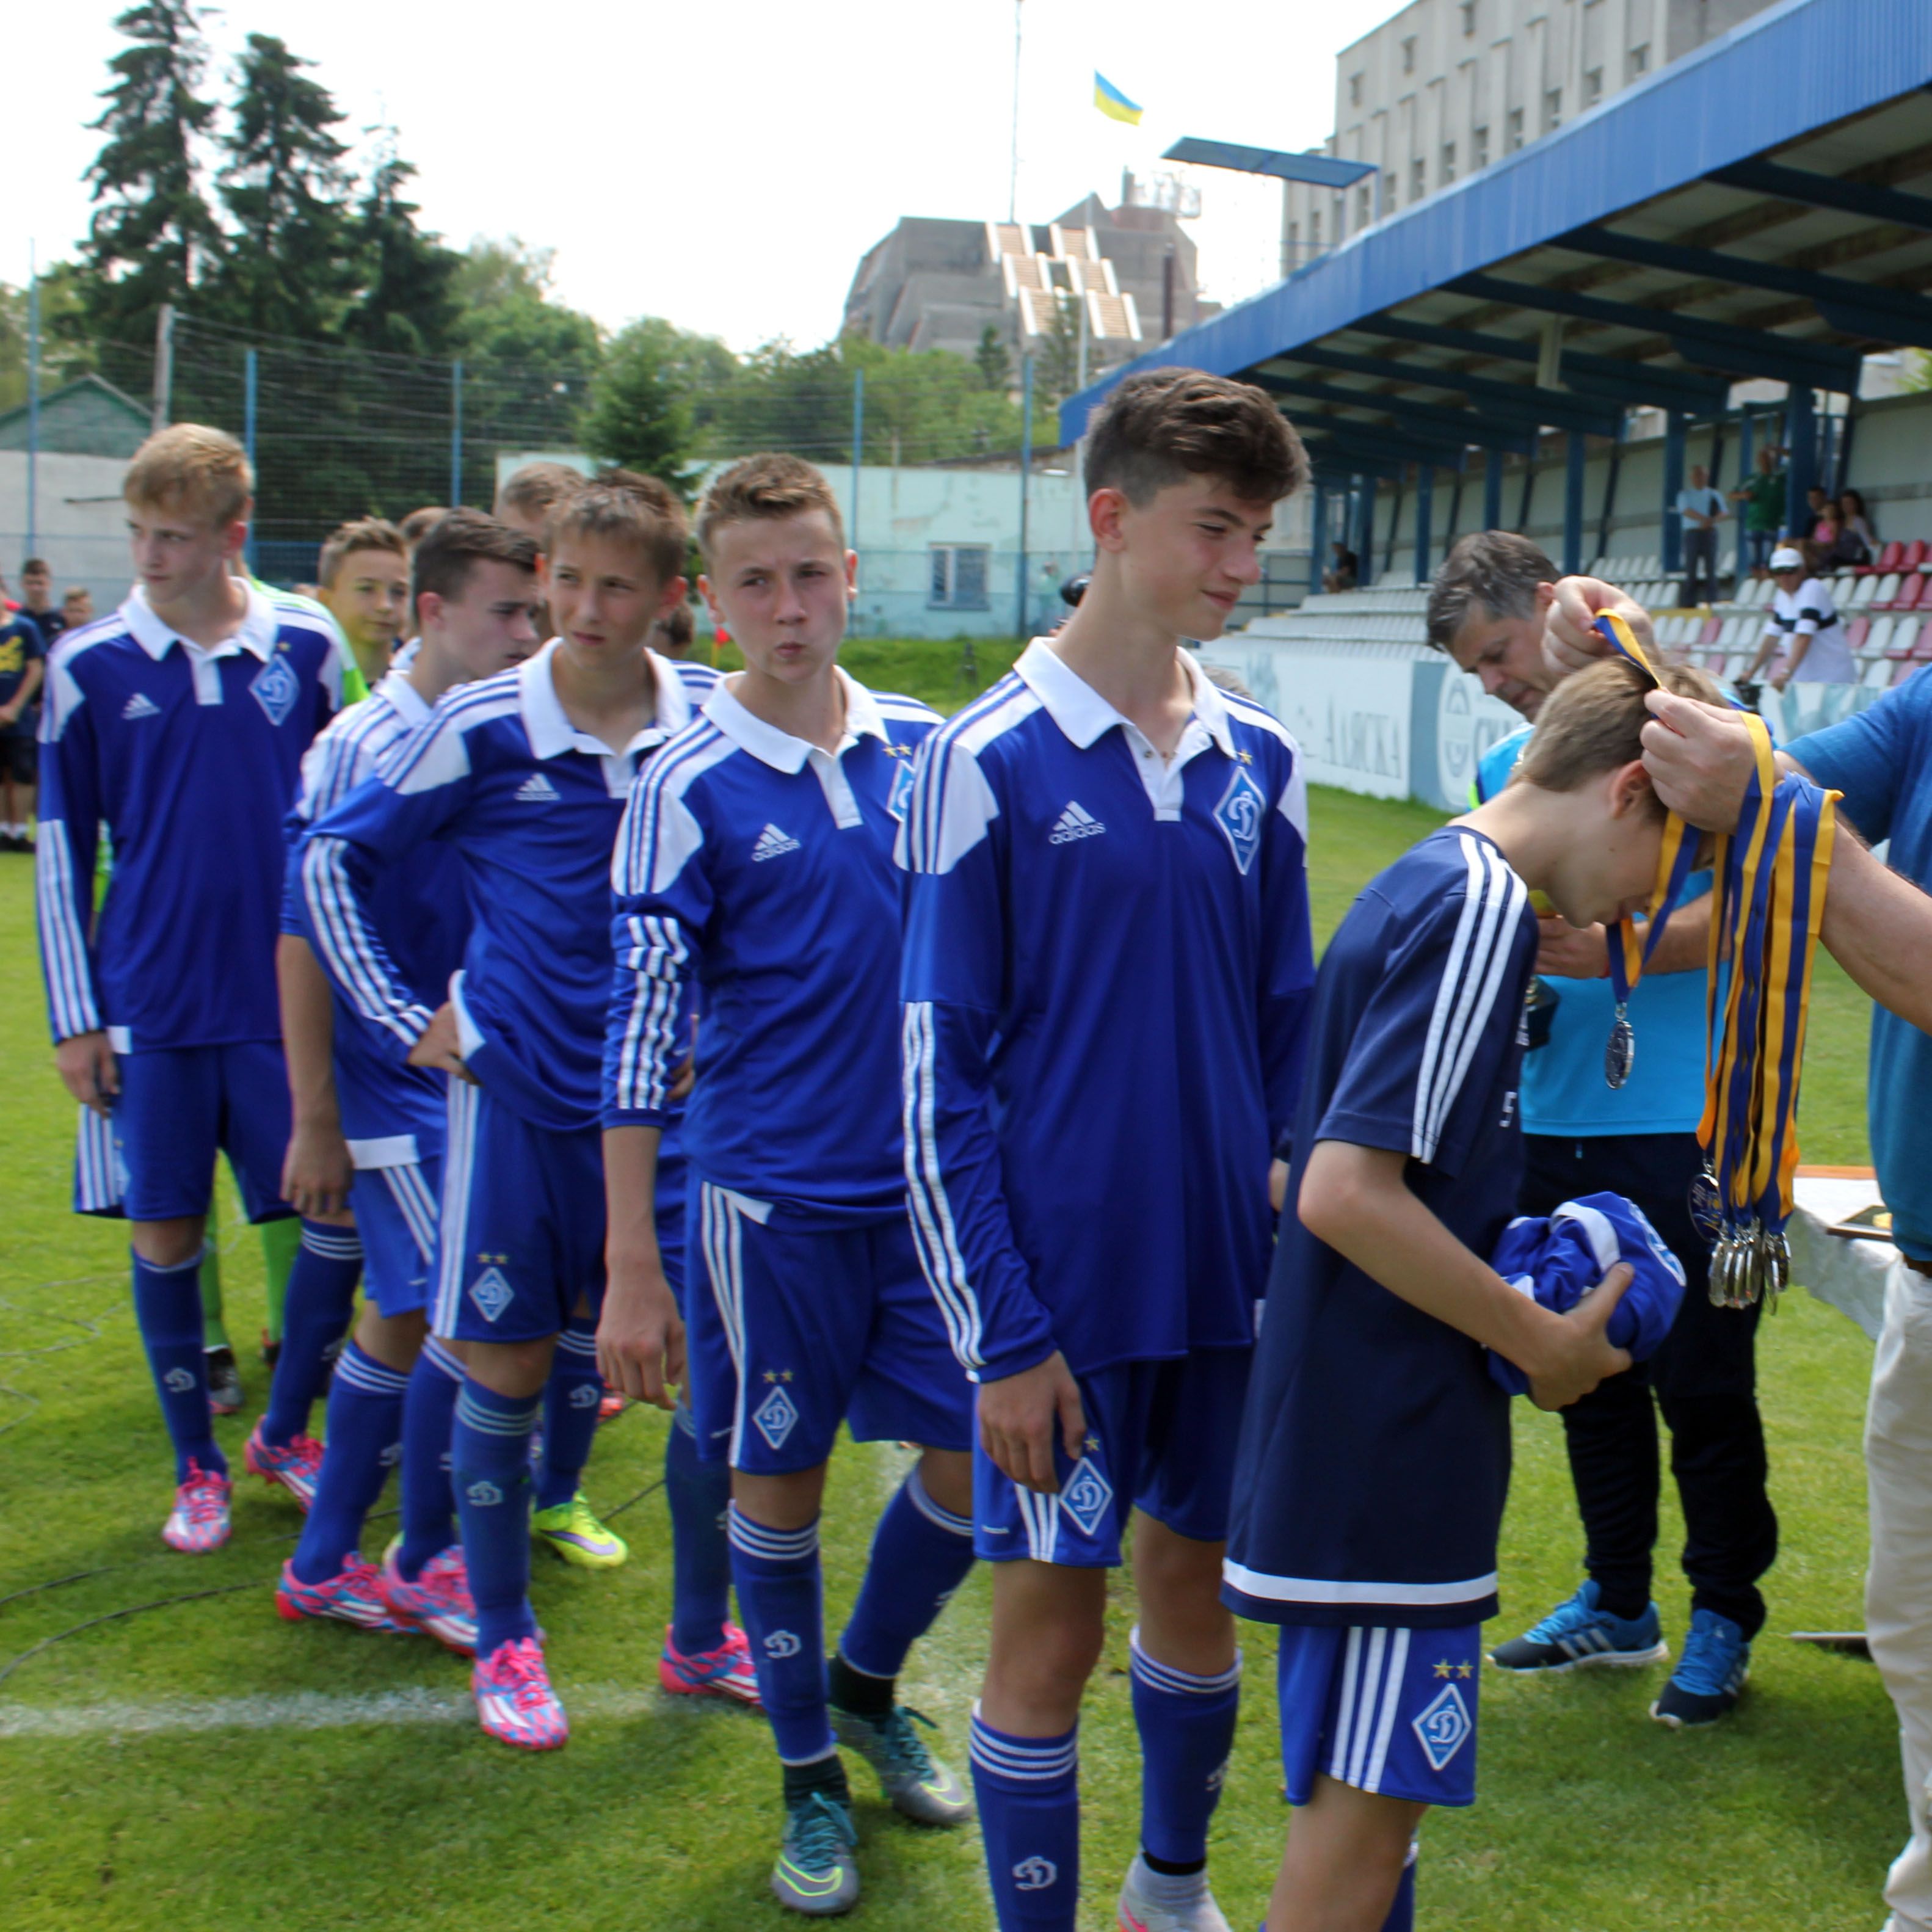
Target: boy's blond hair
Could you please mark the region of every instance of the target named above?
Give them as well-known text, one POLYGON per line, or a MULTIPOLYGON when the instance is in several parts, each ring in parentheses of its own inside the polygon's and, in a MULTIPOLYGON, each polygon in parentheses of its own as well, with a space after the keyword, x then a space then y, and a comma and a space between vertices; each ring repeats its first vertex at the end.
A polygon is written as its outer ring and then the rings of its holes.
POLYGON ((836 495, 823 474, 814 465, 788 453, 767 452, 744 458, 718 474, 706 491, 698 514, 696 534, 700 550, 709 560, 718 530, 730 524, 778 518, 820 510, 827 514, 842 549, 844 544, 842 523, 836 495))
MULTIPOLYGON (((1641 733, 1652 716, 1643 701, 1653 686, 1640 668, 1618 657, 1599 662, 1564 680, 1546 700, 1511 779, 1556 793, 1575 790, 1593 778, 1642 758, 1641 733)), ((1661 664, 1658 674, 1664 688, 1678 695, 1714 704, 1724 702, 1719 688, 1707 674, 1688 666, 1661 664)))
POLYGON ((656 478, 616 468, 605 472, 577 492, 562 497, 554 505, 546 523, 543 550, 554 558, 559 541, 567 537, 608 538, 634 545, 655 577, 664 584, 682 574, 689 538, 688 524, 682 505, 668 486, 656 478))
POLYGON ((251 503, 256 479, 243 446, 227 434, 205 424, 176 424, 149 436, 138 448, 124 476, 122 494, 130 506, 201 517, 218 528, 245 516, 251 503))
POLYGON ((342 524, 324 541, 318 562, 318 581, 322 588, 332 590, 346 556, 357 551, 379 551, 408 560, 409 548, 400 530, 386 520, 373 517, 350 520, 342 524))

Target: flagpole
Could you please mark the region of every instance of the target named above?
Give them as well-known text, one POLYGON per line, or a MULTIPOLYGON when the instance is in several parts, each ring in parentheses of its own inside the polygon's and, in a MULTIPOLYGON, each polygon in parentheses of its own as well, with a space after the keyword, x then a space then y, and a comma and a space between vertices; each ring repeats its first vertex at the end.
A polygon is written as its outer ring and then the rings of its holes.
POLYGON ((1015 26, 1010 173, 1009 225, 1017 222, 1017 178, 1019 161, 1019 111, 1022 26, 1022 0, 1015 0, 1015 26))

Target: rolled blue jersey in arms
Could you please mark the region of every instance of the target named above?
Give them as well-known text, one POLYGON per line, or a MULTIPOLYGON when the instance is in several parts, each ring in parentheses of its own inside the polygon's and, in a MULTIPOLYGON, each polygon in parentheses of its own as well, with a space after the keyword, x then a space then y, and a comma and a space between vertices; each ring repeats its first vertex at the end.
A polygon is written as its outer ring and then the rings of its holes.
POLYGON ((308 834, 302 872, 310 928, 329 976, 365 1019, 385 1031, 397 1059, 405 1058, 443 996, 443 989, 413 987, 384 945, 374 910, 376 884, 386 871, 430 841, 445 841, 459 854, 472 923, 460 970, 450 984, 465 1060, 479 1081, 514 1112, 537 1126, 578 1130, 599 1119, 599 1052, 609 994, 609 873, 613 843, 639 762, 686 724, 716 674, 650 655, 658 699, 656 718, 619 753, 575 730, 559 701, 550 673, 555 640, 520 667, 446 694, 428 719, 386 754, 374 778, 319 820, 308 834))
MULTIPOLYGON (((1867 841, 1889 840, 1889 866, 1924 890, 1932 889, 1932 676, 1922 669, 1862 712, 1793 742, 1786 750, 1821 784, 1843 792, 1842 811, 1867 841)), ((1932 1262, 1932 1165, 1925 1150, 1932 1140, 1932 1036, 1882 1007, 1874 1007, 1869 1053, 1868 1106, 1875 1168, 1883 1198, 1894 1216, 1894 1237, 1906 1256, 1932 1262)))
POLYGON ((1168 760, 1039 640, 1006 677, 936 734, 922 755, 898 851, 911 879, 903 983, 907 1168, 923 1262, 968 1372, 984 1381, 1023 1371, 1059 1348, 1075 1372, 1252 1342, 1254 1305, 1265 1283, 1270 1234, 1265 1180, 1274 1139, 1291 1118, 1300 1082, 1304 1022, 1313 976, 1305 872, 1306 795, 1296 746, 1272 716, 1210 684, 1188 658, 1196 712, 1168 760))
POLYGON ((281 1036, 274 962, 286 858, 284 829, 308 746, 339 708, 347 654, 332 622, 304 604, 249 585, 246 616, 234 638, 208 650, 181 640, 155 616, 138 587, 116 614, 63 638, 50 658, 43 722, 36 891, 50 1020, 56 1040, 106 1026, 121 1051, 230 1044, 281 1036), (114 870, 97 921, 93 898, 100 829, 104 823, 113 843, 114 870))
POLYGON ((1316 1143, 1330 1139, 1405 1155, 1407 1185, 1465 1245, 1486 1258, 1515 1210, 1522 1163, 1516 1089, 1523 1052, 1522 1010, 1538 938, 1526 886, 1492 842, 1467 827, 1448 826, 1424 840, 1365 888, 1324 954, 1310 1032, 1308 1075, 1294 1129, 1295 1154, 1236 1466, 1223 1596, 1242 1615, 1285 1623, 1456 1627, 1496 1613, 1496 1542, 1510 1470, 1508 1399, 1490 1377, 1481 1345, 1401 1299, 1310 1233, 1292 1210, 1316 1143))
POLYGON ((918 748, 940 720, 916 700, 869 692, 842 673, 847 736, 837 758, 760 721, 722 687, 693 725, 667 745, 637 789, 616 849, 604 1114, 606 1126, 666 1124, 672 1075, 689 1049, 683 1014, 694 986, 700 1005, 698 1079, 682 1126, 682 1144, 695 1175, 826 1227, 862 1225, 904 1211, 897 1002, 904 880, 892 856, 918 748))
MULTIPOLYGON (((342 1131, 359 1166, 434 1159, 443 1148, 447 1107, 446 1076, 398 1060, 389 1030, 364 1016, 338 987, 334 991, 333 1070, 342 1131)), ((319 955, 326 936, 338 944, 346 936, 341 927, 315 926, 302 877, 305 862, 316 865, 319 885, 326 884, 326 854, 312 850, 306 836, 311 824, 370 779, 379 760, 430 716, 430 708, 400 671, 392 670, 366 698, 338 716, 316 740, 303 762, 302 790, 289 820, 290 860, 283 929, 304 938, 319 955)), ((446 839, 427 841, 377 878, 370 896, 370 914, 386 953, 418 1001, 440 1002, 451 976, 460 966, 470 925, 460 856, 446 839)))

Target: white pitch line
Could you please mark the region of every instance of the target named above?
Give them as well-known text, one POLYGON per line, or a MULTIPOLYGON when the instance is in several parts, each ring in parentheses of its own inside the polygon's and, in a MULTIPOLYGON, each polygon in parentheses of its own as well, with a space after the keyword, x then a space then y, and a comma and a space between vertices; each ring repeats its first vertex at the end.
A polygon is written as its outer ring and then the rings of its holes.
MULTIPOLYGON (((314 1692, 254 1697, 133 1702, 120 1702, 56 1707, 0 1703, 0 1740, 268 1730, 314 1731, 364 1725, 437 1725, 476 1722, 474 1703, 466 1693, 414 1688, 378 1694, 338 1696, 314 1692)), ((565 1708, 573 1720, 632 1718, 663 1712, 668 1701, 656 1690, 603 1686, 567 1689, 565 1708)))

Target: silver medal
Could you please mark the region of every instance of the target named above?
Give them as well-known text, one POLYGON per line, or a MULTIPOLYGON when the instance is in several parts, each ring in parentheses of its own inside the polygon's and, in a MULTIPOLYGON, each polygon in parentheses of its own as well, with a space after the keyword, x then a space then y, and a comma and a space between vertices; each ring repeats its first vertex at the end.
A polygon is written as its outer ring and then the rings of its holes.
POLYGON ((1714 1174, 1708 1162, 1690 1185, 1688 1198, 1688 1211, 1696 1231, 1706 1240, 1715 1244, 1722 1231, 1721 1198, 1714 1174))
POLYGON ((1622 1089, 1626 1083, 1634 1066, 1635 1054, 1635 1035, 1627 1017, 1625 1007, 1619 1004, 1604 1052, 1604 1075, 1607 1085, 1612 1090, 1622 1089))

